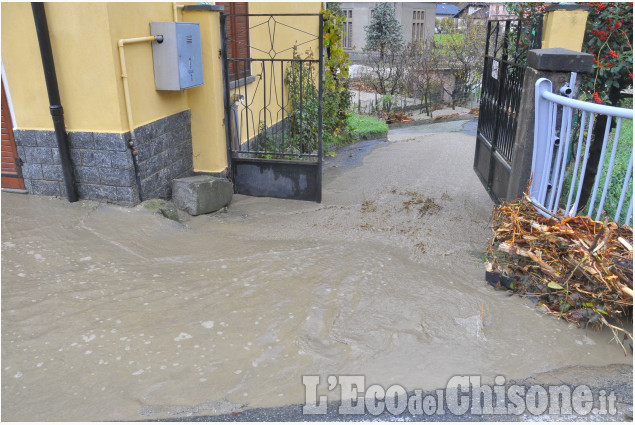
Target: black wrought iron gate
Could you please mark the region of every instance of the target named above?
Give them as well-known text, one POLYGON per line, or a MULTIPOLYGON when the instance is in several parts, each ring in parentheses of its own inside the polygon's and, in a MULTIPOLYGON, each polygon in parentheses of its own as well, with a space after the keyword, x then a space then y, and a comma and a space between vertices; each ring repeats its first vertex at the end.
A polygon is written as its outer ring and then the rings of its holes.
POLYGON ((230 175, 236 194, 305 200, 321 202, 322 168, 322 78, 324 66, 322 34, 322 14, 221 14, 222 47, 225 105, 225 123, 230 175), (300 20, 311 25, 297 28, 300 20))
POLYGON ((480 103, 474 166, 475 171, 491 197, 496 203, 505 198, 511 171, 511 164, 517 125, 517 120, 521 98, 528 49, 540 48, 542 19, 531 22, 516 20, 493 20, 488 22, 480 103))

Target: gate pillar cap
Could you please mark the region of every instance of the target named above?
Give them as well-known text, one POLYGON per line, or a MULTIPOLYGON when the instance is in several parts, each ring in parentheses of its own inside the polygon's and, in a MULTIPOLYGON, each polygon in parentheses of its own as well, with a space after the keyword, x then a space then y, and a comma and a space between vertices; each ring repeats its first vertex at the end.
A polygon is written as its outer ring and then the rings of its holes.
POLYGON ((568 72, 591 73, 593 64, 593 55, 587 53, 583 53, 559 47, 553 48, 528 50, 527 65, 530 67, 540 71, 555 71, 568 72))
POLYGON ((186 5, 183 7, 184 11, 220 11, 220 12, 224 11, 224 6, 218 5, 212 5, 201 4, 197 5, 186 5))
POLYGON ((565 10, 569 11, 586 10, 586 11, 590 10, 590 6, 588 5, 576 4, 554 4, 546 7, 545 12, 565 10))

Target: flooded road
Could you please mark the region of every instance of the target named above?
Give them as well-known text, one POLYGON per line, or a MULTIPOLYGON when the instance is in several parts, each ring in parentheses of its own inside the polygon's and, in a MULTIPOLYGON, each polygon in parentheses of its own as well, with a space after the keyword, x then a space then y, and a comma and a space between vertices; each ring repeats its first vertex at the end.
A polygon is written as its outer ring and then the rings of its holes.
POLYGON ((236 196, 226 212, 190 218, 185 224, 170 221, 149 210, 2 193, 2 420, 137 420, 230 412, 246 408, 278 406, 304 402, 303 374, 366 375, 366 382, 426 389, 442 388, 453 374, 475 374, 519 378, 565 366, 632 364, 607 333, 568 327, 566 323, 541 315, 531 302, 495 291, 485 283, 481 254, 490 235, 488 224, 492 203, 472 170, 473 137, 456 132, 425 133, 415 127, 391 134, 389 143, 378 143, 357 167, 335 161, 325 164, 323 204, 236 196))

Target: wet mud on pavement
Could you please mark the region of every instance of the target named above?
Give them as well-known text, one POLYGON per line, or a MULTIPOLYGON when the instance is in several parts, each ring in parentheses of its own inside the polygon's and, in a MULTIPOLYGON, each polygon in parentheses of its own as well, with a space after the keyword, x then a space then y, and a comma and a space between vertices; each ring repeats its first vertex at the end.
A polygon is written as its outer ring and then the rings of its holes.
MULTIPOLYGON (((540 373, 525 379, 507 382, 506 390, 513 384, 529 388, 534 385, 539 385, 544 387, 565 385, 573 388, 578 385, 587 385, 595 395, 608 388, 615 393, 618 400, 626 400, 626 403, 617 403, 617 414, 610 416, 593 413, 582 416, 574 414, 534 415, 526 412, 522 414, 473 414, 469 409, 465 414, 453 415, 445 405, 442 413, 411 413, 408 407, 403 413, 395 414, 385 411, 380 414, 339 414, 340 401, 328 402, 325 414, 307 415, 303 414, 303 405, 299 404, 268 408, 258 408, 214 416, 189 416, 167 419, 158 419, 154 421, 203 421, 226 422, 262 422, 317 421, 321 422, 350 421, 386 421, 409 422, 418 421, 461 422, 540 422, 563 421, 567 422, 620 421, 632 422, 632 395, 633 391, 632 374, 632 367, 627 365, 613 365, 605 367, 567 367, 544 373, 540 373)), ((438 390, 421 392, 420 397, 438 397, 438 390)), ((463 395, 468 397, 471 403, 477 403, 468 391, 463 395)), ((601 406, 597 400, 592 404, 598 411, 601 406)), ((408 398, 416 398, 415 392, 408 392, 408 398)))
MULTIPOLYGON (((389 142, 371 143, 361 161, 326 162, 322 204, 236 195, 227 210, 177 223, 142 209, 2 193, 2 420, 143 420, 229 414, 281 406, 292 418, 293 406, 305 401, 302 375, 365 375, 367 383, 427 390, 442 389, 453 375, 483 375, 484 381, 500 374, 508 380, 519 380, 559 368, 578 366, 619 368, 615 380, 632 370, 632 356, 625 357, 608 332, 567 327, 567 323, 543 316, 530 301, 495 291, 485 283, 481 256, 490 235, 488 224, 492 204, 472 170, 473 137, 462 133, 465 121, 430 132, 413 127, 389 133, 389 142)), ((571 376, 584 383, 585 368, 571 376)))

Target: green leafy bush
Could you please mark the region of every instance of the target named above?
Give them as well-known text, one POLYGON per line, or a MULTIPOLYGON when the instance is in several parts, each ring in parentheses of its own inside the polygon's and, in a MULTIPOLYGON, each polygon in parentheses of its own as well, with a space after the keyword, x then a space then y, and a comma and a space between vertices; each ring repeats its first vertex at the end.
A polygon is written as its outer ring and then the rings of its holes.
POLYGON ((325 78, 323 86, 323 144, 340 144, 351 138, 347 133, 347 122, 348 113, 351 103, 349 72, 350 59, 342 46, 342 26, 344 22, 344 17, 330 10, 323 10, 323 43, 326 51, 325 62, 325 78))
MULTIPOLYGON (((352 140, 347 124, 348 112, 350 105, 350 99, 348 69, 350 61, 341 44, 341 26, 344 18, 330 10, 323 10, 323 43, 326 53, 324 60, 325 69, 322 96, 323 128, 322 137, 324 146, 335 145, 340 146, 352 140)), ((317 151, 318 145, 318 128, 319 108, 318 83, 319 73, 315 63, 305 62, 293 62, 286 70, 284 82, 289 91, 289 104, 291 111, 289 115, 289 136, 284 137, 302 153, 312 153, 317 151)), ((312 49, 305 50, 303 59, 294 46, 293 59, 313 60, 314 56, 312 49)))
MULTIPOLYGON (((315 64, 311 62, 292 62, 286 70, 285 83, 289 89, 289 102, 290 110, 289 114, 288 139, 295 146, 299 147, 300 153, 312 153, 318 149, 318 132, 319 128, 318 115, 319 100, 315 64)), ((308 49, 305 53, 305 60, 313 60, 313 50, 308 49)), ((294 45, 293 52, 293 59, 297 60, 302 59, 294 45)))

